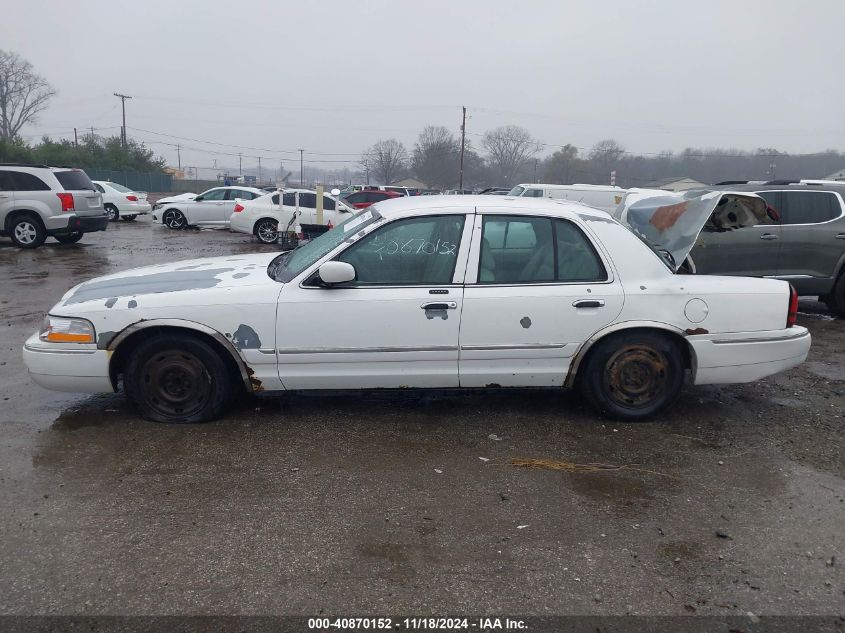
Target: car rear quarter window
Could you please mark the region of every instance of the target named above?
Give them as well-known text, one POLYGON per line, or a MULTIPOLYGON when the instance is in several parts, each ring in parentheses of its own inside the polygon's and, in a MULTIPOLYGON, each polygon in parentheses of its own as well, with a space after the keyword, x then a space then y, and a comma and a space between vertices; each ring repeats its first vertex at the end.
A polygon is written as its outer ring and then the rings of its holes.
POLYGON ((13 190, 18 191, 48 191, 52 188, 41 179, 34 175, 28 173, 11 171, 12 172, 8 172, 11 177, 13 185, 13 190))
POLYGON ((66 171, 55 171, 54 175, 62 186, 67 191, 96 191, 95 187, 86 173, 81 170, 68 170, 66 171))
POLYGON ((334 199, 328 196, 324 196, 323 199, 324 209, 327 210, 332 210, 330 211, 336 210, 336 205, 334 199))
POLYGON ((824 222, 834 219, 840 216, 842 212, 838 197, 834 193, 818 191, 784 191, 780 193, 782 201, 782 223, 786 225, 795 224, 812 224, 824 222))

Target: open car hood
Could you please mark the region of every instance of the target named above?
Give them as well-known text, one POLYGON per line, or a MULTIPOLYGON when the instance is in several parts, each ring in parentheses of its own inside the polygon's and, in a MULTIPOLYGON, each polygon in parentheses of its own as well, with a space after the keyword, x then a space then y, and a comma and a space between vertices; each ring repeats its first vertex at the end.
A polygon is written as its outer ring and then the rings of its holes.
POLYGON ((722 231, 735 230, 773 221, 766 201, 755 193, 702 189, 680 192, 671 192, 659 190, 631 189, 613 215, 618 220, 659 249, 669 251, 678 267, 684 261, 694 246, 702 230, 722 231))

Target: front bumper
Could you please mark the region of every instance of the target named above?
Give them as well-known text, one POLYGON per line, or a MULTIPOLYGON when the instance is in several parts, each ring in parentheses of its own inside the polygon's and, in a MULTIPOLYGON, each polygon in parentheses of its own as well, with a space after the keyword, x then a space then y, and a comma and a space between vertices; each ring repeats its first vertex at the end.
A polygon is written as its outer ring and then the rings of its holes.
POLYGON ((41 341, 36 333, 27 340, 23 348, 23 360, 33 380, 42 387, 53 390, 70 392, 89 393, 115 392, 109 374, 109 364, 111 352, 97 349, 95 345, 47 343, 41 341))
POLYGON ((806 327, 794 326, 783 330, 721 334, 695 335, 687 338, 695 354, 695 373, 694 384, 722 384, 751 382, 792 368, 805 360, 810 350, 811 336, 806 327))

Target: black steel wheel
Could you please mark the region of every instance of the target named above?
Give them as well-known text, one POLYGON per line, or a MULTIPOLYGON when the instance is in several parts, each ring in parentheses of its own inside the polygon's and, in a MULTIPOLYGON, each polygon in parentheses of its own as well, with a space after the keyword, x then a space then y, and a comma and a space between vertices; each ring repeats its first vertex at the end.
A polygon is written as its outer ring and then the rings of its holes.
POLYGON ((599 341, 589 353, 578 373, 580 390, 586 399, 602 414, 623 420, 638 421, 653 417, 673 404, 681 392, 684 378, 684 358, 677 344, 669 336, 652 331, 632 331, 612 335, 599 341))
POLYGON ((124 384, 127 395, 145 418, 158 422, 177 423, 193 423, 210 421, 221 414, 232 393, 232 381, 225 364, 214 348, 204 342, 189 336, 162 336, 149 339, 134 349, 124 376, 124 384))

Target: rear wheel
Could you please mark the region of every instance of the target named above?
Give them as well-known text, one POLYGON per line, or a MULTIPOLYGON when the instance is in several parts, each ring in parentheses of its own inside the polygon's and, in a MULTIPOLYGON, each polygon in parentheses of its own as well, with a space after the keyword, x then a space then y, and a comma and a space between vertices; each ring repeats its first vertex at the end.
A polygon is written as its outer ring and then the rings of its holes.
POLYGON ((47 237, 47 232, 41 220, 35 216, 30 214, 16 215, 9 224, 9 233, 12 240, 18 247, 29 249, 36 248, 42 245, 47 237))
POLYGON ((80 241, 83 237, 83 233, 73 233, 61 235, 55 235, 53 236, 59 243, 64 244, 72 244, 80 241))
POLYGON ((120 218, 120 214, 117 208, 112 204, 105 204, 104 208, 109 219, 112 222, 116 221, 120 218))
POLYGON ((601 414, 622 420, 635 421, 645 420, 661 412, 673 404, 681 392, 684 378, 684 360, 678 345, 669 337, 656 332, 636 331, 612 335, 595 344, 579 373, 579 387, 584 396, 601 414))
POLYGON ((270 219, 263 219, 258 221, 254 228, 254 232, 259 241, 266 244, 272 244, 277 242, 278 236, 278 222, 270 219))
POLYGON ((124 378, 126 394, 145 418, 153 421, 171 423, 195 423, 213 420, 221 414, 233 391, 231 379, 224 362, 214 349, 202 341, 186 336, 174 336, 170 335, 149 339, 133 350, 124 378))
POLYGON ((131 222, 134 221, 137 219, 137 215, 125 215, 127 216, 123 216, 123 220, 131 222))
POLYGON ((169 209, 162 214, 162 223, 172 229, 176 230, 185 228, 187 225, 187 221, 183 213, 174 209, 169 209))
POLYGON ((828 307, 832 314, 839 318, 845 318, 845 271, 840 275, 829 294, 821 298, 828 307))

